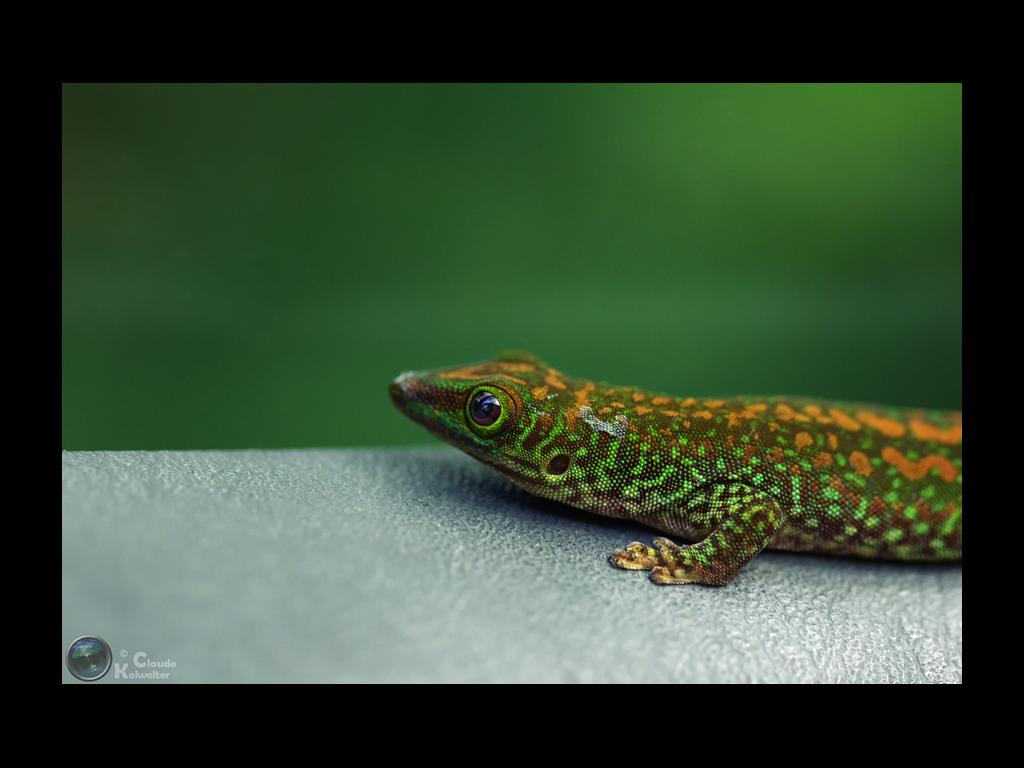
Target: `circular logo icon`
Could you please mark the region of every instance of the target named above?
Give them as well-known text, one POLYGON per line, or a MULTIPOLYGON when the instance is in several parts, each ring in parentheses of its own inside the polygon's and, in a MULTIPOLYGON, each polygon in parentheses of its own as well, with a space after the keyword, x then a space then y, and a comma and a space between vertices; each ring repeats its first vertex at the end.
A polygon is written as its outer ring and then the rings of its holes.
POLYGON ((71 674, 82 681, 94 681, 100 679, 108 672, 112 662, 112 655, 110 647, 103 639, 93 636, 83 636, 73 641, 69 647, 66 659, 67 666, 71 674))

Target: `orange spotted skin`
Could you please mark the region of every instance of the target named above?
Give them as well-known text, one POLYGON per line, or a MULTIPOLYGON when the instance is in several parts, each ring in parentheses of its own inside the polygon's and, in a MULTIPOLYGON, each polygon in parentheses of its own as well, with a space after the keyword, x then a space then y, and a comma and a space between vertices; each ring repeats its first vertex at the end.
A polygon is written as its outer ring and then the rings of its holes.
POLYGON ((746 397, 682 397, 572 377, 525 353, 507 353, 477 365, 404 374, 392 386, 392 396, 399 408, 435 434, 490 465, 522 488, 597 514, 634 520, 695 544, 681 547, 662 537, 653 548, 637 542, 611 555, 617 567, 648 570, 656 583, 725 584, 763 548, 896 560, 939 561, 960 559, 962 534, 962 413, 784 396, 746 397), (495 425, 479 426, 474 402, 489 395, 502 413, 495 425))

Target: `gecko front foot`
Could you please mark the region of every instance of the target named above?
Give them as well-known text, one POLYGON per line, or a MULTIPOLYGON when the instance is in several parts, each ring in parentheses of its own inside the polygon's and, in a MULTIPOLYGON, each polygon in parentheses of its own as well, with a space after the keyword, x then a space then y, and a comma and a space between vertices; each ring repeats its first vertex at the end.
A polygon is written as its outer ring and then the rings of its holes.
POLYGON ((688 552, 691 546, 680 546, 663 537, 654 538, 654 548, 635 541, 624 549, 614 551, 609 559, 614 566, 630 570, 650 570, 650 581, 659 584, 676 584, 699 583, 710 584, 721 583, 718 579, 708 578, 709 574, 703 574, 700 566, 688 552))
POLYGON ((617 567, 636 570, 649 570, 651 580, 658 584, 681 584, 694 583, 718 586, 728 584, 739 571, 768 544, 783 522, 784 514, 777 502, 765 493, 739 484, 731 484, 716 495, 709 509, 700 511, 705 523, 714 522, 718 524, 705 539, 694 544, 681 547, 662 537, 654 540, 654 549, 636 542, 610 556, 611 563, 617 567))
POLYGON ((639 542, 633 542, 624 549, 617 550, 610 555, 609 560, 616 567, 631 570, 651 570, 661 567, 672 567, 679 561, 679 553, 684 549, 663 537, 659 537, 654 540, 654 548, 639 542))

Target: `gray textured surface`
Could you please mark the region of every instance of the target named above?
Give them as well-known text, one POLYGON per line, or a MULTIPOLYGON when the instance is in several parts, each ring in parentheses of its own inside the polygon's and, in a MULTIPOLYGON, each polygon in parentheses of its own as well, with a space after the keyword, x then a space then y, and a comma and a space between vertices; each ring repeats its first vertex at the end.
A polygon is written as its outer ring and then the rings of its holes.
MULTIPOLYGON (((639 573, 616 570, 605 562, 608 552, 632 540, 657 535, 641 527, 593 517, 527 496, 452 448, 251 452, 107 452, 62 454, 62 655, 75 636, 95 633, 109 641, 118 663, 142 650, 152 659, 173 659, 175 681, 960 681, 962 677, 962 580, 961 567, 894 564, 764 552, 729 587, 657 587, 639 573)), ((75 682, 62 666, 62 680, 75 682)))

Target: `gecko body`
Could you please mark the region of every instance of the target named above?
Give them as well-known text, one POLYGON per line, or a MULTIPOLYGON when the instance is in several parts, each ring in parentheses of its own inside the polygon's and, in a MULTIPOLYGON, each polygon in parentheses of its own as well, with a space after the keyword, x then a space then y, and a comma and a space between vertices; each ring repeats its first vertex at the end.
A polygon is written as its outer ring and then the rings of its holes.
POLYGON ((763 548, 892 560, 947 561, 962 558, 962 413, 781 396, 717 398, 678 397, 569 377, 527 353, 513 352, 473 365, 402 374, 391 384, 391 397, 399 409, 437 436, 488 465, 525 490, 596 514, 635 521, 690 543, 681 545, 661 536, 651 546, 637 541, 611 554, 610 562, 620 568, 649 571, 654 583, 725 585, 763 548))

